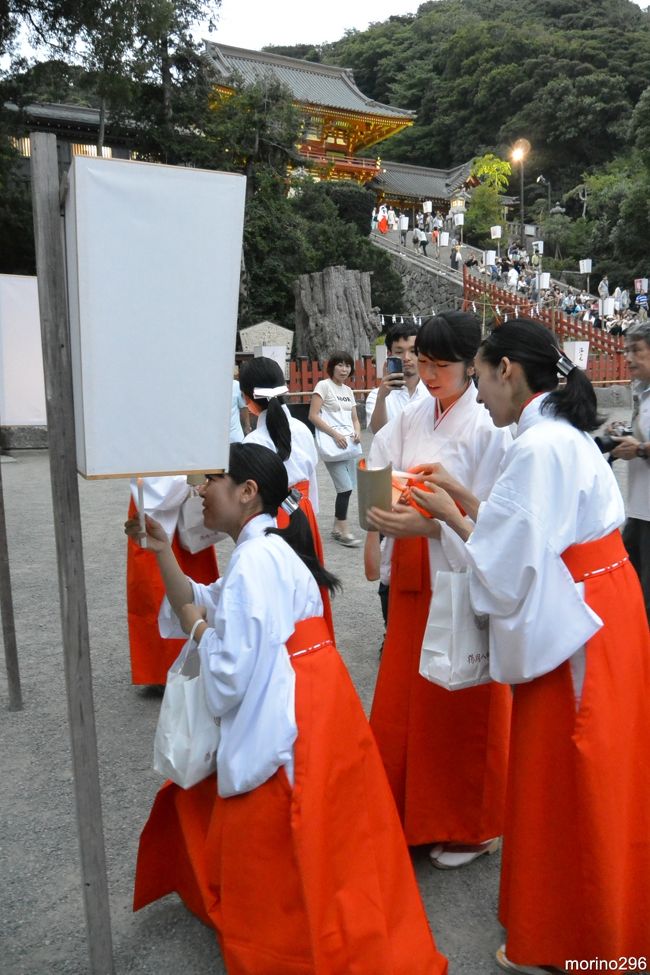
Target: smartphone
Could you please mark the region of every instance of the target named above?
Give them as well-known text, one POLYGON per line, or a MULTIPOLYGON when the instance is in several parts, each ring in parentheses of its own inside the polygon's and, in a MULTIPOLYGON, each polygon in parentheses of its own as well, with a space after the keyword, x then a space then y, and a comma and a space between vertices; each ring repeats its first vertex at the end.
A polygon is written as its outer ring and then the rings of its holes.
POLYGON ((403 360, 398 356, 389 355, 386 359, 386 373, 388 374, 403 373, 403 360))

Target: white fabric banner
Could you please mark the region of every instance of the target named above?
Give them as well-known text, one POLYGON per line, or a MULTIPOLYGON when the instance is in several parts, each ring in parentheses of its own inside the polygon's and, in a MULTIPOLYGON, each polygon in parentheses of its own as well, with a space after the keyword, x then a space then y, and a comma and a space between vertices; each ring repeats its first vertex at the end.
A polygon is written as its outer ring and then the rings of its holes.
POLYGON ((230 418, 244 210, 245 178, 239 175, 128 161, 75 156, 70 171, 65 218, 78 470, 86 477, 99 477, 194 473, 226 469, 228 462, 230 418))
POLYGON ((46 411, 37 283, 36 276, 0 275, 0 424, 7 426, 46 426, 46 411))

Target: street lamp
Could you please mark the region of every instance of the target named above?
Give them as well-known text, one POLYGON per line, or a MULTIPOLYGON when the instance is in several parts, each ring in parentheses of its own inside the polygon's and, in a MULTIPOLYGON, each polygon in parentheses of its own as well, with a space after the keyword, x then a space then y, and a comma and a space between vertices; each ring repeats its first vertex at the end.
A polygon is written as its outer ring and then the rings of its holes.
POLYGON ((521 246, 525 249, 524 199, 524 167, 525 159, 530 150, 530 144, 527 140, 523 138, 516 141, 511 152, 511 158, 513 162, 519 163, 520 171, 520 196, 521 246))
POLYGON ((453 217, 454 227, 460 226, 460 242, 462 247, 463 241, 463 235, 464 217, 466 210, 466 202, 470 197, 468 193, 463 189, 452 195, 450 203, 450 212, 453 217))
POLYGON ((551 209, 551 185, 550 181, 541 174, 537 178, 536 183, 547 186, 548 198, 548 211, 550 215, 551 209))

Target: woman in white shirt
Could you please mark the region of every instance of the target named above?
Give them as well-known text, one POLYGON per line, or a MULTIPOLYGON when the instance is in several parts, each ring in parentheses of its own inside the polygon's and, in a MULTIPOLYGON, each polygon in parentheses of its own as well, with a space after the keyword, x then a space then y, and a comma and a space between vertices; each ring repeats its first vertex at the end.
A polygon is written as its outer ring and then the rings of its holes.
POLYGON ((352 446, 360 444, 361 431, 353 391, 345 382, 354 374, 354 361, 348 353, 340 351, 331 356, 326 367, 328 378, 317 383, 312 396, 309 413, 309 419, 316 429, 330 437, 336 447, 348 456, 341 460, 323 458, 336 490, 334 526, 331 534, 332 538, 347 547, 358 547, 361 543, 348 528, 347 517, 350 498, 356 481, 356 465, 362 450, 351 451, 352 446))
MULTIPOLYGON (((447 963, 435 948, 379 756, 360 703, 323 618, 319 587, 337 584, 315 557, 307 522, 289 491, 286 470, 275 451, 251 443, 232 446, 228 474, 209 476, 203 490, 205 526, 227 532, 237 543, 224 577, 212 586, 199 586, 180 572, 165 534, 155 522, 147 520, 148 543, 158 559, 170 602, 161 610, 161 630, 190 634, 198 646, 208 706, 222 720, 216 774, 186 791, 168 781, 159 792, 140 841, 134 903, 136 910, 175 890, 194 913, 217 931, 227 971, 238 974, 313 975, 446 975, 447 963), (277 529, 273 515, 282 504, 292 511, 287 529, 277 529)), ((129 522, 128 533, 138 534, 137 522, 129 522)))
POLYGON ((568 961, 646 957, 650 927, 650 642, 640 586, 618 532, 625 515, 622 499, 611 469, 587 432, 599 425, 594 391, 584 373, 561 353, 552 334, 538 322, 520 319, 497 328, 483 343, 476 360, 479 395, 498 427, 517 422, 517 435, 489 497, 484 503, 442 468, 429 470, 433 495, 414 489, 419 503, 466 542, 471 600, 476 613, 490 615, 490 671, 495 680, 514 685, 512 737, 499 918, 507 931, 507 943, 496 953, 500 966, 509 971, 532 972, 570 967, 568 961), (566 385, 558 390, 558 375, 566 376, 566 385), (460 514, 459 503, 473 521, 460 514))

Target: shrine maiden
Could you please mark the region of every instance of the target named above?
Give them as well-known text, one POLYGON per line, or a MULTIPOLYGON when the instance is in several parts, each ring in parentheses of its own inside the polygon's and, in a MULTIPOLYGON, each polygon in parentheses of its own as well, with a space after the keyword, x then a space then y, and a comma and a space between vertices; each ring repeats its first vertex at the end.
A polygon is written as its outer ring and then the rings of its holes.
POLYGON ((477 359, 479 397, 499 427, 517 421, 517 436, 489 498, 481 504, 443 471, 431 471, 431 484, 442 483, 477 523, 463 518, 451 496, 439 488, 434 495, 415 490, 419 502, 467 541, 473 609, 490 617, 490 667, 494 679, 515 685, 509 783, 499 916, 507 931, 507 941, 496 957, 505 970, 536 971, 536 966, 568 967, 566 961, 647 957, 650 941, 650 641, 640 585, 618 532, 624 517, 623 501, 611 470, 587 432, 598 425, 595 394, 585 374, 560 353, 552 334, 538 322, 521 319, 497 328, 482 345, 477 359), (566 385, 558 390, 558 371, 566 377, 566 385))
MULTIPOLYGON (((284 462, 290 487, 301 493, 300 506, 309 521, 317 556, 320 562, 324 562, 323 545, 316 516, 318 512, 318 487, 316 471, 318 459, 314 438, 306 424, 293 417, 284 402, 284 396, 288 390, 282 370, 276 361, 267 357, 257 357, 244 363, 240 370, 240 384, 250 412, 257 417, 257 428, 245 437, 244 442, 261 444, 275 451, 284 462)), ((333 634, 334 630, 330 599, 327 589, 323 588, 321 592, 324 603, 324 614, 333 634)), ((286 527, 288 520, 285 512, 280 508, 277 517, 279 527, 286 527)))
MULTIPOLYGON (((401 505, 390 514, 373 508, 370 518, 380 532, 395 539, 391 565, 388 625, 370 720, 387 771, 409 844, 435 843, 430 855, 435 867, 458 867, 495 848, 503 825, 510 713, 510 692, 496 683, 450 692, 426 681, 419 673, 420 652, 437 571, 462 571, 466 565, 464 547, 453 531, 419 514, 414 508, 401 505)), ((412 405, 377 434, 370 451, 369 467, 384 467, 390 460, 394 469, 407 470, 427 462, 441 461, 482 498, 487 498, 512 437, 507 430, 498 430, 476 398, 476 389, 472 380, 474 356, 481 340, 480 320, 471 314, 449 311, 429 319, 420 328, 415 345, 420 376, 430 395, 412 405)))
MULTIPOLYGON (((191 910, 218 932, 227 972, 248 975, 445 975, 448 965, 433 943, 384 771, 360 703, 323 618, 319 585, 332 588, 337 582, 316 559, 307 522, 289 491, 286 469, 275 452, 251 443, 232 446, 228 474, 209 477, 203 491, 206 527, 227 531, 237 543, 224 577, 212 586, 197 585, 180 571, 163 530, 149 519, 146 528, 165 580, 170 603, 161 612, 161 629, 168 634, 189 633, 197 640, 209 708, 222 719, 216 774, 186 791, 167 781, 160 791, 141 838, 136 876, 135 909, 176 890, 191 910), (273 516, 282 503, 291 511, 288 529, 277 529, 273 516)), ((129 522, 126 531, 137 535, 138 524, 129 522)))
MULTIPOLYGON (((158 626, 158 614, 164 595, 164 589, 155 558, 151 552, 140 547, 137 541, 129 539, 127 543, 127 609, 132 683, 136 685, 164 685, 170 667, 179 655, 183 640, 162 638, 158 626)), ((213 546, 193 554, 181 547, 176 529, 181 507, 190 490, 185 476, 143 477, 143 491, 145 512, 159 521, 172 542, 173 550, 184 571, 201 582, 208 583, 218 579, 217 561, 213 546)), ((133 519, 137 513, 137 487, 134 480, 131 487, 132 495, 128 516, 133 519)))

